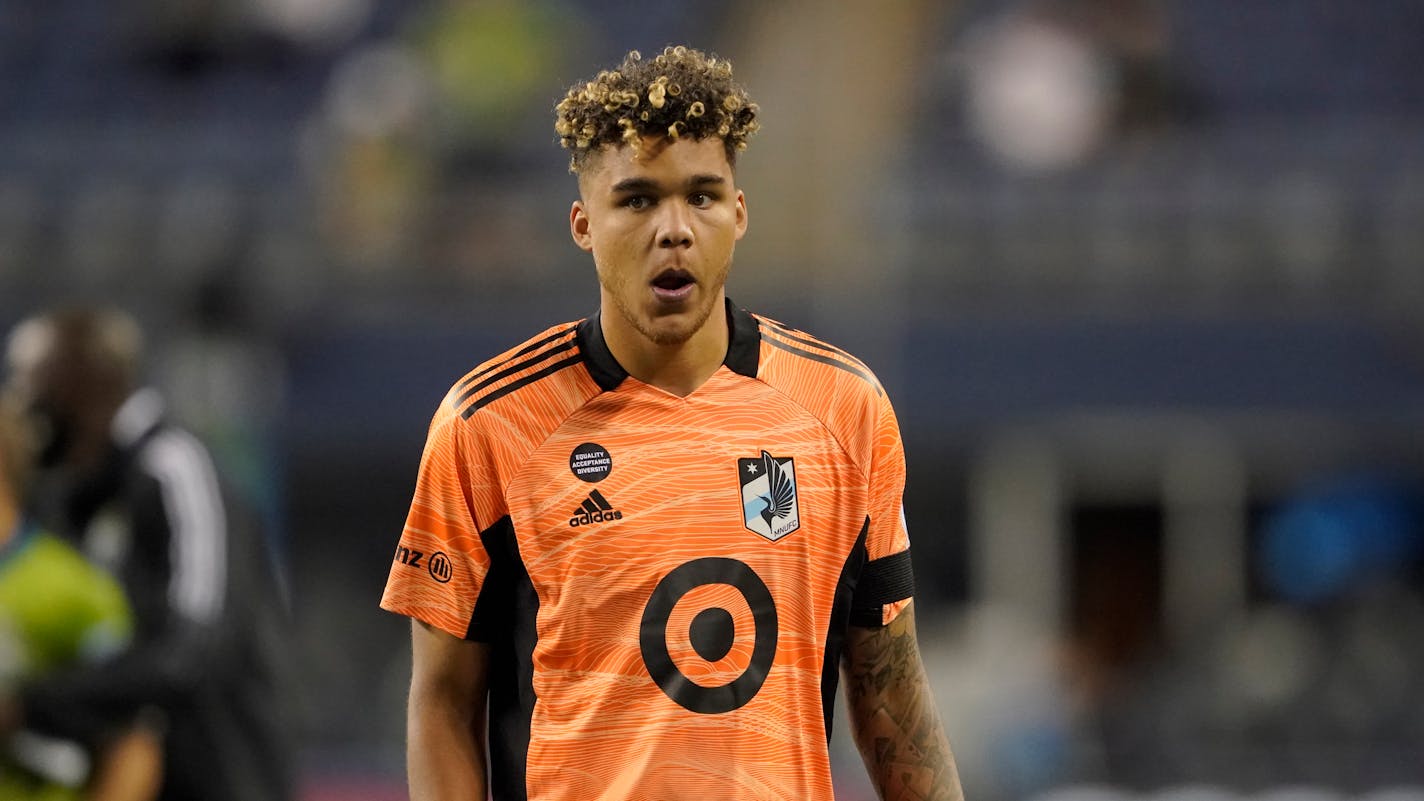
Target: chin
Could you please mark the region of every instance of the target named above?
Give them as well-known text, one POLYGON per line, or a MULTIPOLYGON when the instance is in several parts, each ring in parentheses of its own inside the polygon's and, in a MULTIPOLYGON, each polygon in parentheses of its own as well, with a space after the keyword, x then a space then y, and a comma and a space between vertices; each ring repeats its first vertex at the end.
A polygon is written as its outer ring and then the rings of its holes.
POLYGON ((647 340, 656 346, 675 346, 685 344, 705 327, 716 304, 708 303, 704 306, 698 303, 690 304, 679 310, 648 308, 634 309, 632 304, 619 303, 619 307, 626 322, 647 340))
POLYGON ((642 333, 653 343, 660 346, 681 345, 688 341, 696 331, 696 327, 688 325, 666 325, 651 324, 644 327, 642 333))

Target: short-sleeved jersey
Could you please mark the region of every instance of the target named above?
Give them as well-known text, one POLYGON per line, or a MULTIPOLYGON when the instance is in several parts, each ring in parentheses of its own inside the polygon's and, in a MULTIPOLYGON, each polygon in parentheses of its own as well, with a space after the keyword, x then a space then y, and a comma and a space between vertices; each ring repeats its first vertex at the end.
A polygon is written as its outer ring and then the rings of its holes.
POLYGON ((908 604, 913 590, 902 504, 904 461, 898 426, 886 393, 864 365, 840 349, 727 303, 730 339, 726 361, 704 385, 681 398, 629 377, 609 352, 597 316, 550 329, 469 373, 452 388, 430 426, 413 500, 381 606, 491 647, 489 728, 493 795, 498 800, 832 799, 828 744, 841 649, 848 625, 884 626, 908 604))

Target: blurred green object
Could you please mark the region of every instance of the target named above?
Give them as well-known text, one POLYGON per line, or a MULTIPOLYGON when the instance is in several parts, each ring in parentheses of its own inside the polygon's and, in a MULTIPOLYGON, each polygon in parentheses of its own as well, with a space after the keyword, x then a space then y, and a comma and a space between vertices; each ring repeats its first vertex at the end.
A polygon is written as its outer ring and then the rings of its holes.
MULTIPOLYGON (((57 537, 32 526, 22 529, 0 551, 0 683, 7 689, 26 680, 76 664, 96 662, 118 653, 128 642, 133 630, 132 611, 116 579, 88 561, 78 550, 57 537)), ((7 801, 77 801, 83 797, 79 787, 88 772, 87 760, 74 744, 43 741, 23 733, 10 737, 0 758, 0 799, 7 801)))

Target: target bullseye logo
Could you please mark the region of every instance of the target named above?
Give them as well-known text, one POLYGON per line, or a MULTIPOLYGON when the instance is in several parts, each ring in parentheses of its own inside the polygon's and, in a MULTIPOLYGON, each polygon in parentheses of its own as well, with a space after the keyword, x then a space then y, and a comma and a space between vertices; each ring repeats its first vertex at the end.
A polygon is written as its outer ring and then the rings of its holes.
MULTIPOLYGON (((764 581, 746 563, 730 558, 708 557, 690 561, 674 569, 658 583, 645 608, 641 623, 640 644, 643 659, 653 681, 674 701, 690 711, 706 714, 725 713, 742 707, 756 695, 765 681, 774 660, 778 637, 778 620, 774 601, 764 581), (709 585, 728 585, 740 593, 751 612, 754 634, 750 660, 741 674, 726 684, 709 688, 696 683, 675 664, 668 646, 669 621, 678 602, 694 590, 709 585)), ((726 656, 734 644, 735 628, 732 612, 722 607, 708 606, 693 617, 688 634, 693 648, 701 658, 714 662, 726 656)))

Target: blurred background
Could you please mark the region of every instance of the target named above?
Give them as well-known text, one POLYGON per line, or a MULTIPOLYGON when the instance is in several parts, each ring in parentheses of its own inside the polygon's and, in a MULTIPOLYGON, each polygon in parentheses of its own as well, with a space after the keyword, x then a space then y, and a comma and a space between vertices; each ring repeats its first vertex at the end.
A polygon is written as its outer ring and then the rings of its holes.
MULTIPOLYGON (((48 304, 109 300, 139 315, 158 347, 152 377, 268 521, 286 564, 300 637, 294 660, 306 801, 402 799, 407 622, 377 609, 430 415, 450 383, 472 366, 548 325, 592 313, 598 292, 591 263, 569 243, 565 218, 576 188, 552 131, 552 107, 566 86, 634 49, 684 42, 728 56, 762 108, 763 130, 738 166, 752 221, 728 290, 737 302, 838 343, 873 366, 896 401, 906 443, 921 639, 969 796, 977 801, 1419 800, 1424 794, 1424 4, 1416 0, 893 0, 884 3, 523 0, 0 0, 0 325, 48 304)), ((872 798, 853 748, 837 733, 836 772, 845 799, 872 798)))

